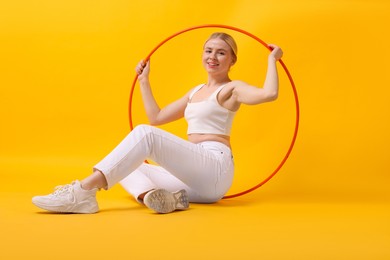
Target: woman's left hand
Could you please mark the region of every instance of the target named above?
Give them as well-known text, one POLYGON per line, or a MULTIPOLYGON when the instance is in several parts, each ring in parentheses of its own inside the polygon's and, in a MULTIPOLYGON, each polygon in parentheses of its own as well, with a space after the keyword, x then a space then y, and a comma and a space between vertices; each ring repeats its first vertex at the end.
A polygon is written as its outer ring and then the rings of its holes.
POLYGON ((283 54, 283 53, 282 49, 279 46, 272 44, 267 45, 272 49, 272 50, 269 56, 275 59, 275 61, 277 61, 282 58, 283 54))

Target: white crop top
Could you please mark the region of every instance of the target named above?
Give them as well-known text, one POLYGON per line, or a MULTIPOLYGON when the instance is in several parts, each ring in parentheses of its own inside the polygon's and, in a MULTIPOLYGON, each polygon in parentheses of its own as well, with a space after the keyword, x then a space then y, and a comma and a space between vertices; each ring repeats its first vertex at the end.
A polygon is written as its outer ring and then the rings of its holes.
POLYGON ((211 94, 211 96, 204 100, 199 102, 190 102, 194 94, 201 89, 204 85, 203 84, 196 87, 189 96, 189 100, 186 108, 184 116, 188 124, 187 134, 199 133, 202 134, 218 134, 225 135, 229 136, 231 131, 233 119, 236 113, 227 109, 223 107, 218 103, 217 96, 224 86, 225 85, 220 86, 216 91, 211 94))

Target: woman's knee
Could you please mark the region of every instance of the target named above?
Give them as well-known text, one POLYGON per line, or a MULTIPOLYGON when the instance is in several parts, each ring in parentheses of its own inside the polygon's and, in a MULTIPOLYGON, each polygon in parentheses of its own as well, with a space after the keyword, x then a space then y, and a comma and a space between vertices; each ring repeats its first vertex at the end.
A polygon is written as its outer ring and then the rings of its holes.
POLYGON ((130 133, 130 135, 145 136, 149 135, 153 133, 153 126, 148 125, 144 124, 140 124, 135 127, 134 128, 130 133))
POLYGON ((134 128, 132 131, 133 132, 151 132, 153 127, 154 126, 152 126, 145 124, 141 124, 139 125, 138 125, 135 127, 134 128))

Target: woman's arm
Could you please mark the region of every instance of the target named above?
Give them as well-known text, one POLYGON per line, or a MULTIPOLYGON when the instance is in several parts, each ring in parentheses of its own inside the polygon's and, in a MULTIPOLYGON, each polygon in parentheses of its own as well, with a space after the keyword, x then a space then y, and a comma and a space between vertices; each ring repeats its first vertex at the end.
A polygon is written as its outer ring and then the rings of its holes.
POLYGON ((188 101, 188 92, 186 95, 172 103, 161 109, 157 103, 153 95, 149 79, 150 62, 144 63, 146 62, 142 61, 137 64, 136 71, 138 75, 138 79, 140 84, 141 93, 146 113, 149 121, 151 125, 159 125, 174 121, 184 116, 184 111, 188 101))
POLYGON ((264 83, 263 88, 259 88, 251 86, 244 82, 238 81, 235 85, 233 91, 233 95, 238 103, 253 105, 271 101, 276 100, 278 96, 279 81, 278 77, 277 66, 277 61, 283 56, 283 52, 278 46, 269 44, 269 46, 272 50, 268 57, 268 65, 265 82, 264 83))

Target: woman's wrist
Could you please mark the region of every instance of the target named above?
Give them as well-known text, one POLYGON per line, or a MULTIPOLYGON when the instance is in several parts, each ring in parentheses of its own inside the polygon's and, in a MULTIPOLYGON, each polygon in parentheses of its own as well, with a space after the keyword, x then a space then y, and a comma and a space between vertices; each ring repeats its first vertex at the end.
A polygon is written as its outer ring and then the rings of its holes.
POLYGON ((146 76, 145 78, 141 77, 143 78, 138 78, 139 82, 141 86, 150 85, 149 80, 146 76))
POLYGON ((270 54, 268 57, 268 61, 271 62, 272 62, 276 63, 277 61, 277 60, 274 56, 270 54))

